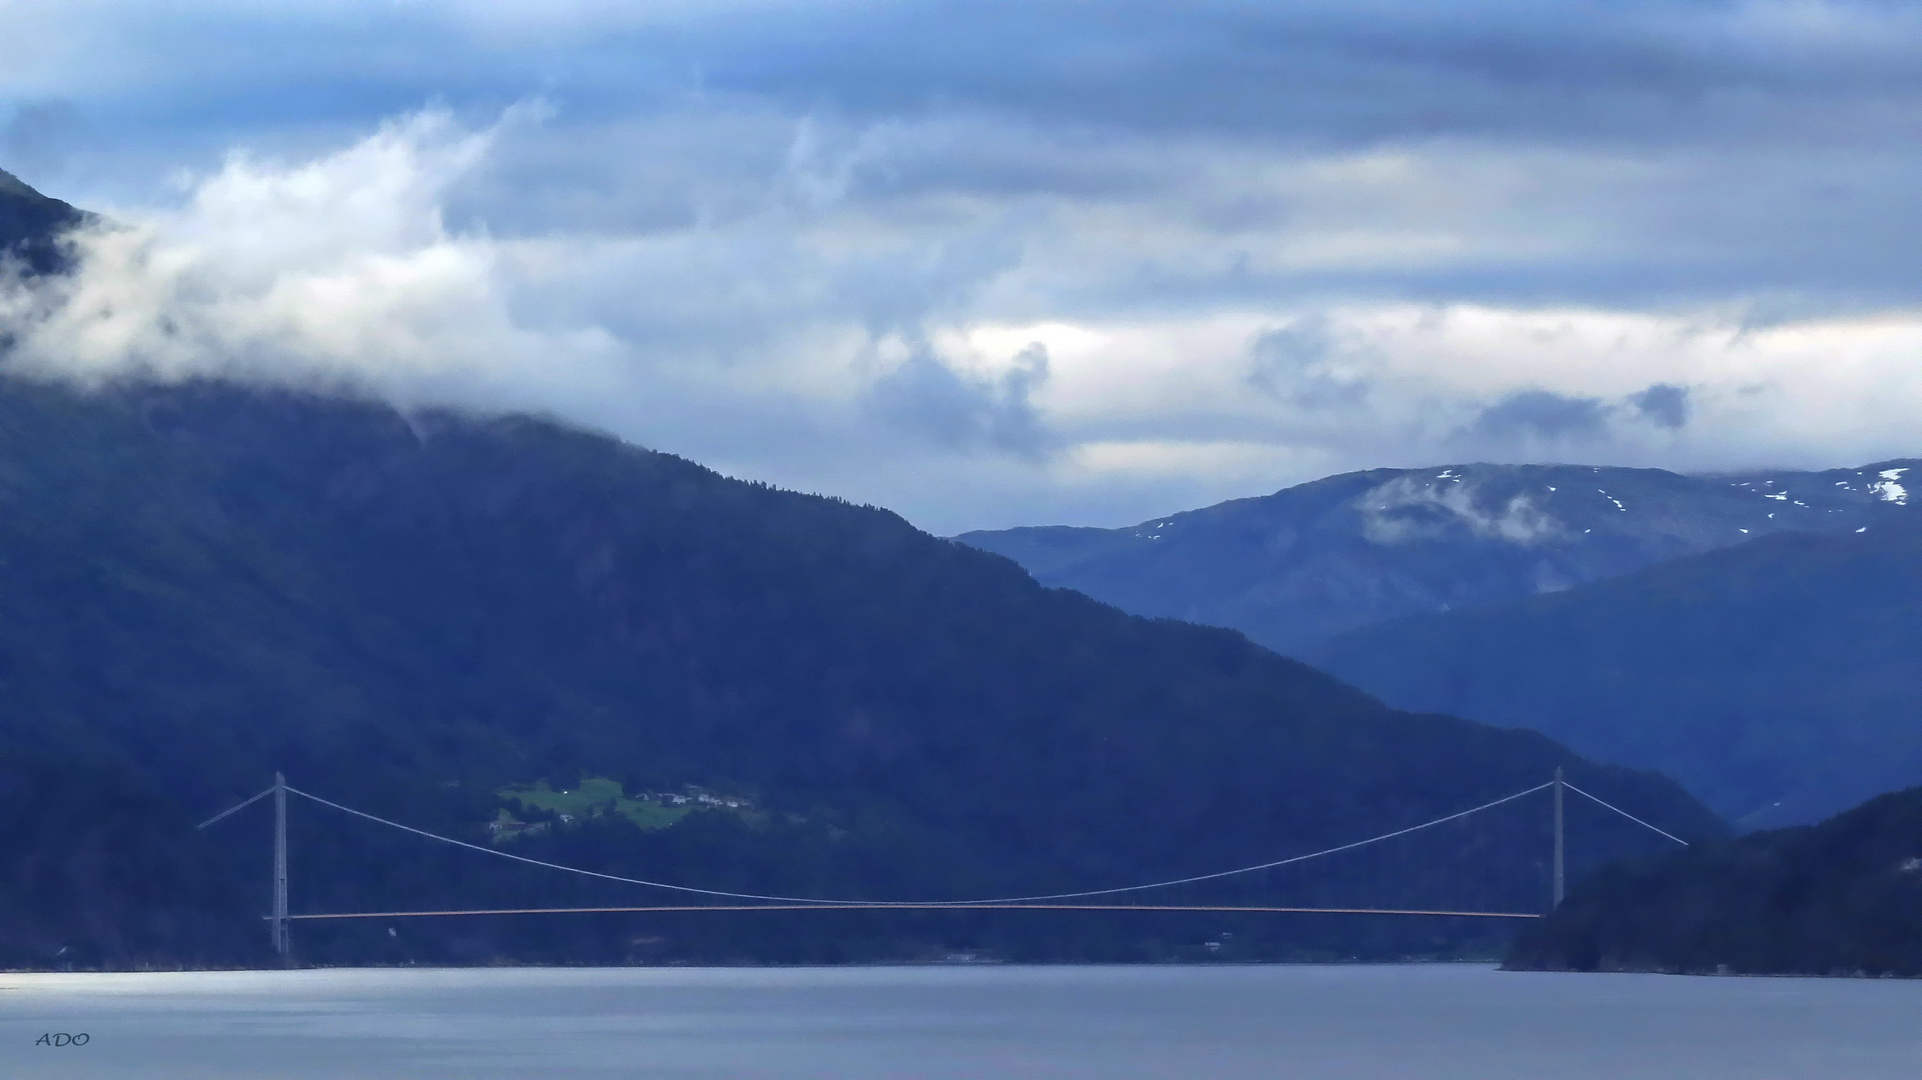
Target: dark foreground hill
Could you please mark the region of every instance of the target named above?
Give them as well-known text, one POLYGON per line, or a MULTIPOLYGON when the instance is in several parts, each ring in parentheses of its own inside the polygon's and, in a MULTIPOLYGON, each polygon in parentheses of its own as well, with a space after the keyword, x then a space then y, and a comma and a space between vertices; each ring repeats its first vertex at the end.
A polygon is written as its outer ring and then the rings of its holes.
MULTIPOLYGON (((1226 868, 1408 825, 1540 782, 1558 765, 1587 788, 1685 834, 1715 834, 1719 822, 1667 779, 1585 763, 1543 736, 1400 712, 1230 632, 1129 616, 1071 591, 1042 588, 1012 562, 918 532, 888 512, 731 480, 681 460, 529 418, 482 420, 211 383, 80 392, 0 378, 0 737, 12 761, 59 759, 167 806, 137 815, 44 786, 17 796, 54 831, 154 851, 143 909, 113 874, 82 875, 54 891, 23 888, 18 868, 60 858, 35 840, 2 847, 0 947, 54 964, 54 938, 113 963, 241 954, 260 940, 259 922, 222 914, 264 911, 266 822, 258 806, 199 835, 179 825, 256 792, 278 768, 306 790, 480 844, 656 880, 754 892, 904 899, 1062 891, 1226 868), (116 951, 111 933, 137 910, 167 909, 172 929, 116 951), (195 873, 207 850, 224 852, 225 875, 195 873)), ((405 921, 299 929, 301 955, 323 960, 843 959, 986 947, 1006 956, 1189 956, 1224 924, 935 915, 405 921)), ((299 802, 294 813, 296 911, 658 903, 673 896, 565 877, 426 843, 299 802)), ((1455 947, 1478 930, 1271 922, 1243 929, 1244 955, 1347 955, 1455 947)))
POLYGON ((1819 825, 1746 835, 1732 842, 1708 843, 1665 857, 1607 867, 1574 890, 1557 910, 1522 934, 1505 965, 1519 970, 1608 970, 1756 974, 1922 975, 1922 788, 1884 795, 1819 825))
POLYGON ((1882 792, 1922 782, 1922 526, 1897 519, 1859 533, 1779 535, 1603 582, 1488 610, 1418 617, 1351 633, 1310 656, 1327 669, 1401 707, 1443 711, 1492 723, 1536 728, 1602 759, 1658 769, 1677 778, 1722 813, 1749 827, 1812 822, 1882 792))
POLYGON ((1491 606, 1629 573, 1673 558, 1724 548, 1779 531, 1843 531, 1915 515, 1905 484, 1914 461, 1892 461, 1855 469, 1705 477, 1656 470, 1563 465, 1464 465, 1351 473, 1117 529, 1050 527, 967 533, 960 541, 1016 559, 1044 584, 1072 588, 1132 612, 1231 627, 1287 655, 1308 657, 1333 635, 1405 616, 1491 606))
POLYGON ((0 968, 32 967, 232 966, 263 962, 270 955, 259 937, 234 931, 257 922, 258 911, 230 860, 210 838, 197 835, 181 806, 125 768, 21 750, 16 746, 0 755, 0 901, 0 968))

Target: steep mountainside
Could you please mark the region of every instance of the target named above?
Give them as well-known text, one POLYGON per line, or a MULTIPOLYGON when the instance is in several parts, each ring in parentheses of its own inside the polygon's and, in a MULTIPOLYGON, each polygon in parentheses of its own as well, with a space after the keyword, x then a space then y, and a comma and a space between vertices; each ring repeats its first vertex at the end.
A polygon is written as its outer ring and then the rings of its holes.
POLYGON ((0 258, 11 256, 20 260, 33 272, 44 273, 58 269, 63 262, 55 240, 61 232, 86 220, 86 214, 61 201, 42 195, 7 172, 0 170, 0 258))
POLYGON ((1326 669, 1402 707, 1443 710, 1496 724, 1534 727, 1600 758, 1665 770, 1722 812, 1750 827, 1813 821, 1883 791, 1922 783, 1922 524, 1901 520, 1841 534, 1783 534, 1571 590, 1486 610, 1417 617, 1350 633, 1310 655, 1326 669))
MULTIPOLYGON (((1010 561, 920 533, 890 513, 730 480, 684 461, 527 418, 481 420, 217 384, 115 388, 95 394, 0 378, 0 737, 21 749, 120 769, 200 815, 258 790, 276 768, 315 793, 463 838, 620 873, 746 891, 902 898, 1045 892, 1213 870, 1410 824, 1539 782, 1560 765, 1585 787, 1688 834, 1713 834, 1720 823, 1667 779, 1584 763, 1541 735, 1400 712, 1226 631, 1132 617, 1070 591, 1042 588, 1010 561), (738 803, 643 829, 647 807, 573 820, 504 799, 503 788, 544 790, 551 811, 585 779, 595 791, 724 793, 738 803), (503 842, 486 827, 506 810, 536 827, 503 842)), ((1013 924, 943 915, 834 923, 821 914, 743 923, 466 922, 302 929, 304 955, 346 960, 522 957, 615 960, 637 955, 811 959, 913 953, 973 932, 1013 933, 1010 955, 1161 955, 1139 923, 1013 924)), ((646 902, 662 895, 569 879, 423 843, 302 804, 296 807, 297 910, 646 902)), ((265 882, 257 808, 222 825, 248 882, 265 882)), ((71 906, 109 910, 120 901, 105 878, 71 906)), ((192 866, 198 838, 182 833, 176 866, 192 866)))
POLYGON ((1608 867, 1575 889, 1554 913, 1527 929, 1504 965, 1512 970, 1627 970, 1699 973, 1922 976, 1922 788, 1882 796, 1819 825, 1749 835, 1732 842, 1702 844, 1664 857, 1608 867))
POLYGON ((1857 469, 1697 478, 1656 470, 1557 465, 1474 465, 1352 473, 1114 530, 1056 527, 968 533, 958 540, 1017 560, 1044 584, 1072 588, 1132 612, 1231 627, 1287 655, 1304 655, 1334 634, 1408 615, 1487 606, 1628 573, 1672 558, 1727 547, 1769 533, 1793 530, 1845 531, 1911 514, 1907 473, 1918 461, 1892 461, 1857 469))

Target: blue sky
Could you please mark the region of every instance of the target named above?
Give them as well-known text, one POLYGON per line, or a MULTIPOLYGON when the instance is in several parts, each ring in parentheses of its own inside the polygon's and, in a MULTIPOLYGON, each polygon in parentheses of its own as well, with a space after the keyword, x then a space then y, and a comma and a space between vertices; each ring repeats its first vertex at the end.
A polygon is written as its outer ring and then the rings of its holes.
POLYGON ((1921 158, 1922 11, 1905 4, 1815 2, 847 3, 110 3, 0 0, 0 168, 134 228, 87 239, 88 271, 58 295, 9 293, 0 314, 26 326, 32 362, 86 379, 128 370, 352 383, 403 401, 546 411, 742 475, 888 506, 935 532, 1039 522, 1118 524, 1353 468, 1482 459, 1604 462, 1695 469, 1854 463, 1917 452, 1921 158))

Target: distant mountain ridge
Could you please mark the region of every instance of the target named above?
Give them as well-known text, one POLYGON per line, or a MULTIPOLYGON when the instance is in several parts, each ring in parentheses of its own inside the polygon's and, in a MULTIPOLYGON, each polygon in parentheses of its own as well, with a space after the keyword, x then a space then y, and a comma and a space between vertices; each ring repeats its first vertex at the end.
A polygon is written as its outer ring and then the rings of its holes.
POLYGON ((1539 729, 1589 754, 1674 775, 1717 810, 1751 828, 1815 821, 1880 792, 1922 784, 1922 520, 1903 519, 1838 533, 1779 534, 1560 592, 1484 609, 1409 617, 1345 634, 1309 653, 1310 661, 1399 707, 1450 712, 1491 723, 1539 729))
POLYGON ((1728 547, 1765 535, 1793 531, 1845 532, 1915 515, 1909 489, 1922 474, 1922 459, 1899 459, 1856 468, 1815 472, 1765 471, 1724 476, 1689 476, 1661 470, 1587 466, 1470 464, 1420 469, 1382 469, 1332 476, 1260 497, 1236 500, 1119 529, 1033 527, 964 533, 957 540, 1016 560, 1045 585, 1072 588, 1132 612, 1229 627, 1287 655, 1306 655, 1339 633, 1407 616, 1495 605, 1628 573, 1672 559, 1728 547))

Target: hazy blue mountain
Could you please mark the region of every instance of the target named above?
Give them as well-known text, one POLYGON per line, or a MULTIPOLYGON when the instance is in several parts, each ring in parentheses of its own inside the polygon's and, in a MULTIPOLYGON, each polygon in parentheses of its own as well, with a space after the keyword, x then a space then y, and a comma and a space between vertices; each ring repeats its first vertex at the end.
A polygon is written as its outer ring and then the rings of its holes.
POLYGON ((1881 796, 1819 825, 1746 835, 1732 842, 1710 842, 1650 860, 1612 865, 1576 887, 1550 916, 1526 929, 1504 965, 1513 970, 1617 970, 1689 973, 1922 976, 1922 788, 1881 796))
MULTIPOLYGON (((686 461, 529 418, 479 419, 214 383, 79 391, 0 377, 0 761, 78 761, 69 776, 115 776, 175 808, 136 814, 53 787, 18 796, 33 806, 72 806, 50 832, 110 848, 137 824, 157 862, 149 902, 174 913, 171 927, 225 926, 233 941, 115 931, 141 949, 103 944, 132 885, 108 873, 50 878, 42 847, 0 844, 0 953, 39 964, 64 933, 103 957, 234 953, 260 933, 258 920, 213 918, 237 902, 195 892, 206 844, 229 845, 247 905, 260 910, 266 821, 252 811, 204 838, 180 825, 255 792, 280 768, 299 786, 395 818, 488 844, 506 787, 599 778, 634 792, 718 790, 744 802, 646 830, 614 814, 568 822, 549 812, 515 850, 608 871, 743 891, 899 898, 1044 892, 1212 870, 1405 826, 1540 782, 1554 769, 1674 830, 1714 835, 1721 823, 1668 779, 1583 761, 1542 735, 1399 711, 1229 631, 1131 616, 1071 591, 1044 588, 1008 560, 919 532, 889 512, 728 479, 686 461)), ((304 956, 340 960, 845 959, 994 943, 1004 956, 1150 958, 1188 955, 1219 922, 1160 937, 1173 924, 938 914, 857 919, 442 921, 301 929, 304 956)), ((657 896, 441 849, 297 803, 295 907, 309 910, 636 902, 657 896)), ((1426 925, 1388 936, 1355 922, 1313 926, 1347 952, 1445 948, 1466 930, 1426 925)), ((1267 919, 1235 939, 1259 955, 1262 937, 1302 928, 1267 919)))
POLYGON ((5 171, 0 169, 0 259, 9 256, 20 260, 33 272, 44 273, 59 269, 64 261, 55 241, 62 232, 86 220, 87 215, 66 203, 41 194, 5 171))
POLYGON ((1569 590, 1489 609, 1414 617, 1345 634, 1310 655, 1326 669, 1402 707, 1444 710, 1494 724, 1534 727, 1602 759, 1659 769, 1676 777, 1720 811, 1750 827, 1813 821, 1880 792, 1922 783, 1922 523, 1902 519, 1843 533, 1777 535, 1569 590))
POLYGON ((1678 557, 1723 548, 1770 533, 1797 530, 1847 531, 1909 514, 1912 459, 1828 472, 1772 472, 1723 477, 1689 476, 1658 470, 1562 465, 1473 465, 1351 473, 1118 529, 1039 527, 967 533, 958 540, 1017 560, 1043 584, 1072 588, 1132 612, 1231 627, 1282 653, 1301 656, 1337 633, 1404 616, 1492 605, 1620 575, 1678 557))

